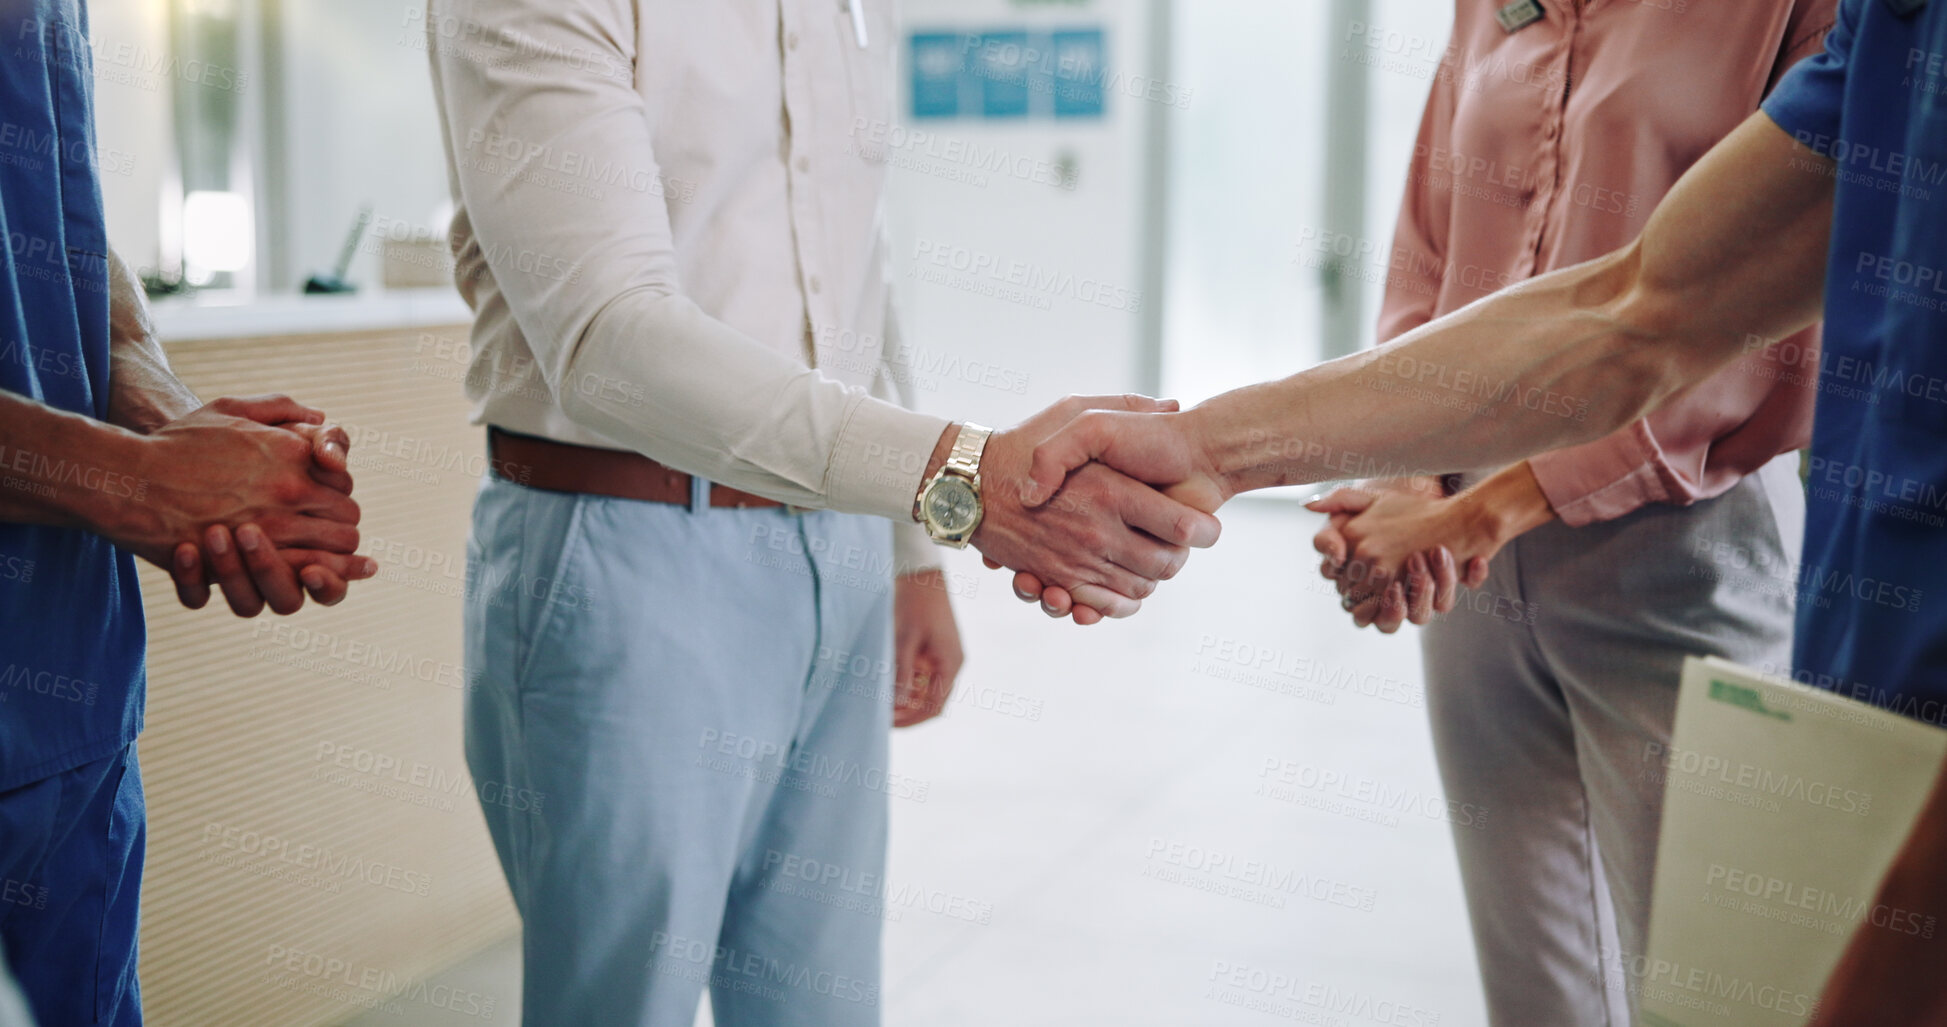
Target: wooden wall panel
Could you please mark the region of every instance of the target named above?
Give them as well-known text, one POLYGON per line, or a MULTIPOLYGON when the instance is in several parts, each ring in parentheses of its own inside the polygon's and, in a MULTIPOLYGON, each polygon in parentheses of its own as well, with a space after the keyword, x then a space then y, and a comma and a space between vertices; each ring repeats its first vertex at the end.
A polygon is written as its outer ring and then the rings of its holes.
POLYGON ((382 1003, 460 1006, 487 1022, 517 1022, 512 995, 403 992, 411 982, 513 933, 518 927, 461 755, 461 600, 468 513, 484 457, 482 433, 468 424, 457 359, 465 328, 173 342, 168 351, 177 372, 206 398, 282 391, 326 411, 352 431, 351 463, 363 512, 363 551, 382 560, 381 578, 356 585, 340 607, 239 621, 216 599, 201 612, 181 609, 164 574, 143 564, 150 637, 148 723, 139 746, 151 812, 140 965, 149 1021, 159 1027, 330 1024, 382 1003))

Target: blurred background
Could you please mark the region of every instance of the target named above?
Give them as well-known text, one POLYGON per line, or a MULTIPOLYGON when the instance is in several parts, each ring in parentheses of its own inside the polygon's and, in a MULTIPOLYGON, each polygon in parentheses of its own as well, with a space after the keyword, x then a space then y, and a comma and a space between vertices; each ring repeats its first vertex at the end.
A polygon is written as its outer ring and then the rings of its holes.
MULTIPOLYGON (((98 129, 111 242, 146 278, 177 370, 204 395, 288 390, 351 426, 367 547, 386 569, 343 606, 271 623, 187 611, 151 576, 151 713, 142 748, 152 810, 142 981, 154 1024, 463 1024, 519 1020, 518 930, 460 755, 459 613, 468 502, 483 470, 480 433, 465 423, 466 311, 451 287, 444 240, 450 204, 427 68, 424 7, 395 0, 93 0, 98 129)), ((1132 620, 1081 631, 1023 607, 971 557, 954 565, 969 663, 947 716, 895 738, 895 771, 922 785, 895 799, 887 919, 886 1023, 899 1025, 1192 1024, 1468 1025, 1484 1022, 1443 802, 1434 775, 1414 641, 1354 630, 1317 572, 1309 540, 1319 523, 1288 496, 1257 496, 1225 509, 1226 537, 1132 620)), ((1069 392, 1146 391, 1193 401, 1369 344, 1407 158, 1452 15, 1452 0, 903 0, 897 131, 858 141, 888 163, 896 285, 925 410, 1007 425, 1069 392), (1047 54, 1095 73, 1051 90, 1047 54), (1000 289, 977 268, 1024 266, 1025 284, 1000 289), (963 374, 968 358, 1004 373, 963 374)))

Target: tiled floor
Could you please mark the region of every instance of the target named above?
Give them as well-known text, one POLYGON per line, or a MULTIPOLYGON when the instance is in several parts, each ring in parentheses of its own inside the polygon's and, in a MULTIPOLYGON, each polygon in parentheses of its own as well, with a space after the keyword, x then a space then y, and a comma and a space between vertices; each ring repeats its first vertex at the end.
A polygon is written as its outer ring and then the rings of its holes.
MULTIPOLYGON (((1286 501, 1243 500, 1225 510, 1226 539, 1149 602, 1139 618, 1085 630, 1050 622, 1010 597, 1004 578, 968 559, 962 570, 981 577, 978 595, 958 603, 970 661, 947 716, 896 738, 894 770, 924 783, 924 800, 894 799, 884 1002, 888 1027, 1215 1027, 1280 1023, 1470 1027, 1485 1020, 1420 697, 1418 651, 1411 638, 1355 632, 1317 577, 1309 541, 1317 520, 1286 501)), ((492 981, 503 996, 518 970, 518 949, 508 943, 451 972, 492 981)), ((357 1027, 445 1025, 369 1016, 357 1027)))

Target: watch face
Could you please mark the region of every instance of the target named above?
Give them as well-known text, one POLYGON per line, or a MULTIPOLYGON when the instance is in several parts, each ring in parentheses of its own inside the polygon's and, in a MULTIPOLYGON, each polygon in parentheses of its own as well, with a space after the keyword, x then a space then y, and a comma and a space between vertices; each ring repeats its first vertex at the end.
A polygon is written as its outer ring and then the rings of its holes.
POLYGON ((952 535, 970 531, 976 523, 980 512, 979 498, 970 482, 956 477, 944 477, 927 491, 923 511, 927 520, 941 533, 952 535))

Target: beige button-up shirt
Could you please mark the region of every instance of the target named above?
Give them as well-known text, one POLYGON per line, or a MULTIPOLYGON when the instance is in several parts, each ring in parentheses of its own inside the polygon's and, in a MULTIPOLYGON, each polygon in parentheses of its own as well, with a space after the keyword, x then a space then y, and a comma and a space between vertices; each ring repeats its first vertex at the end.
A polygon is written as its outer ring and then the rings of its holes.
POLYGON ((892 116, 894 23, 891 0, 866 0, 866 46, 861 48, 846 0, 702 3, 661 0, 433 0, 426 15, 428 45, 457 212, 452 227, 458 286, 475 313, 467 386, 476 422, 572 443, 638 451, 675 468, 787 503, 894 518, 902 571, 933 555, 911 514, 925 463, 947 422, 900 405, 910 379, 891 313, 881 203, 884 170, 856 140, 892 116))

